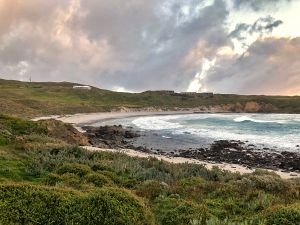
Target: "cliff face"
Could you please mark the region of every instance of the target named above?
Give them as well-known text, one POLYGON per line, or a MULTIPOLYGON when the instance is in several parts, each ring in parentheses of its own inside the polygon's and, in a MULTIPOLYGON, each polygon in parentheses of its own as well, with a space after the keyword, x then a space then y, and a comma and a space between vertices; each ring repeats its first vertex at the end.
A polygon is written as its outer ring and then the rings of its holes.
POLYGON ((199 112, 216 113, 229 112, 244 113, 242 112, 251 113, 257 113, 262 112, 269 113, 273 113, 278 111, 278 109, 271 104, 261 103, 259 103, 255 101, 249 101, 243 104, 242 104, 238 102, 233 104, 217 104, 206 106, 202 106, 191 108, 181 108, 177 107, 173 108, 149 107, 137 108, 121 107, 113 111, 128 112, 136 112, 140 111, 149 112, 172 111, 184 111, 199 112))
POLYGON ((210 112, 235 112, 240 113, 244 112, 249 113, 257 113, 261 112, 272 113, 276 112, 278 109, 271 104, 260 103, 253 101, 248 101, 250 102, 246 102, 243 106, 241 103, 229 104, 225 104, 215 105, 207 107, 205 111, 210 112))
POLYGON ((259 103, 258 103, 254 101, 251 101, 246 103, 244 108, 244 112, 275 112, 279 110, 271 104, 259 103))

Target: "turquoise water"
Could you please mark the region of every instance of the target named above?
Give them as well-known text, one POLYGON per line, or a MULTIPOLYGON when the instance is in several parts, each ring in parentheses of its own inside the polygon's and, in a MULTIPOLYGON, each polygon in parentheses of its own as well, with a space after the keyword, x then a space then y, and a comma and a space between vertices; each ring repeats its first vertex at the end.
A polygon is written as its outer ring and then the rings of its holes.
POLYGON ((256 146, 260 148, 266 147, 279 150, 299 151, 300 139, 300 114, 286 114, 208 114, 192 114, 178 115, 156 116, 151 116, 128 118, 111 121, 116 124, 122 124, 126 126, 132 126, 138 129, 150 132, 154 132, 162 138, 180 140, 180 143, 184 143, 184 139, 189 140, 190 144, 192 139, 196 145, 205 142, 212 142, 215 140, 240 140, 256 146))

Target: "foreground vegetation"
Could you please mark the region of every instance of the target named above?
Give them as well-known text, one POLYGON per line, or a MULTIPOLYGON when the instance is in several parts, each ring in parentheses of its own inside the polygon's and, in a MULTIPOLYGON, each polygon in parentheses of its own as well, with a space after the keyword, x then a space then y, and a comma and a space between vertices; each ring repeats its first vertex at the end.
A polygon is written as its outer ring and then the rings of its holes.
POLYGON ((253 225, 279 225, 300 224, 300 179, 286 180, 279 178, 276 174, 259 170, 252 174, 244 175, 222 171, 216 168, 208 171, 204 166, 184 164, 178 165, 166 163, 153 158, 147 159, 134 158, 121 154, 102 152, 89 152, 76 146, 76 139, 82 142, 83 138, 68 139, 53 131, 56 126, 60 126, 58 130, 64 127, 66 133, 69 129, 67 125, 50 121, 33 122, 6 116, 0 116, 0 224, 126 224, 199 225, 224 225, 228 224, 253 225))
POLYGON ((1 80, 0 78, 0 104, 1 112, 11 115, 15 115, 25 117, 33 117, 54 114, 68 114, 94 112, 116 110, 122 107, 136 108, 149 107, 159 108, 172 110, 178 108, 190 108, 202 106, 210 106, 224 104, 237 104, 244 107, 246 102, 253 101, 262 104, 272 105, 272 109, 264 108, 262 112, 267 111, 289 113, 300 113, 300 96, 289 97, 285 96, 257 96, 227 95, 217 94, 212 98, 184 96, 167 92, 153 92, 149 91, 141 93, 121 93, 95 88, 91 90, 78 90, 72 88, 74 84, 65 82, 59 83, 35 83, 1 80))

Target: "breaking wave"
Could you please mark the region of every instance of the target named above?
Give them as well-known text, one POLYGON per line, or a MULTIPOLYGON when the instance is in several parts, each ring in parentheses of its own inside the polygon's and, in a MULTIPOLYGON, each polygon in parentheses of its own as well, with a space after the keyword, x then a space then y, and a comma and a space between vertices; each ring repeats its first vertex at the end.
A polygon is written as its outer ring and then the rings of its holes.
POLYGON ((247 116, 240 116, 242 117, 235 118, 234 121, 237 122, 248 122, 263 123, 283 123, 280 121, 274 121, 260 120, 251 118, 247 116))
POLYGON ((141 117, 133 120, 132 123, 136 126, 142 129, 149 130, 156 130, 175 129, 182 128, 183 126, 178 123, 174 122, 170 122, 168 121, 168 117, 164 116, 165 117, 156 116, 154 117, 141 117))

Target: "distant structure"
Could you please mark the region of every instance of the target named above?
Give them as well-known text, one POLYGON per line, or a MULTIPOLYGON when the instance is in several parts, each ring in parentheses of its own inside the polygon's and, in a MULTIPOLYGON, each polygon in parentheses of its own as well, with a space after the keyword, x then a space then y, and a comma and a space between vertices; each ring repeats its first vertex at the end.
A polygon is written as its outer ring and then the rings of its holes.
POLYGON ((180 94, 184 96, 196 96, 199 94, 196 92, 181 92, 180 94))
POLYGON ((93 89, 89 86, 73 86, 73 89, 78 89, 85 90, 89 90, 93 89))
POLYGON ((160 90, 152 91, 148 90, 150 91, 146 91, 143 93, 153 93, 168 94, 175 94, 175 91, 171 90, 160 90))
POLYGON ((197 97, 195 96, 206 98, 210 98, 214 97, 214 93, 212 92, 203 92, 199 93, 195 92, 181 92, 180 95, 185 96, 197 97))

